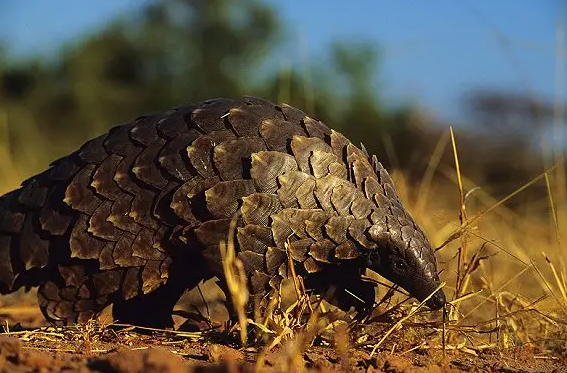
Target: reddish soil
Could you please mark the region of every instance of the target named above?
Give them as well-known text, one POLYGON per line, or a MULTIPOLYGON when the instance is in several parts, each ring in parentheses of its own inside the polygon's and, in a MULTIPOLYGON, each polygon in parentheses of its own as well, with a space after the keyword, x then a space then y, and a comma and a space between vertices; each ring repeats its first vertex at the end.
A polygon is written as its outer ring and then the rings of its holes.
MULTIPOLYGON (((262 356, 260 348, 239 349, 224 336, 204 336, 196 334, 178 334, 166 332, 137 331, 131 328, 62 328, 47 327, 36 306, 26 299, 12 299, 16 303, 0 305, 0 319, 3 325, 10 324, 10 330, 0 337, 0 372, 114 372, 118 373, 153 372, 254 372, 255 362, 262 356)), ((263 357, 263 366, 260 371, 275 372, 383 372, 391 373, 434 372, 473 372, 510 373, 567 372, 567 358, 559 356, 547 356, 525 347, 506 350, 492 350, 475 354, 461 351, 447 351, 445 357, 440 350, 417 350, 403 354, 386 351, 379 352, 370 358, 370 348, 334 348, 315 345, 304 351, 294 351, 292 345, 274 349, 263 357)), ((395 351, 404 351, 410 349, 405 346, 395 351)), ((403 345, 401 338, 398 344, 403 345)))
MULTIPOLYGON (((74 344, 57 342, 57 346, 26 342, 10 337, 0 337, 0 372, 114 372, 118 373, 153 372, 253 372, 258 353, 254 350, 240 350, 214 343, 201 341, 157 341, 153 338, 141 337, 136 346, 117 343, 104 343, 89 352, 74 344), (100 347, 107 347, 101 351, 100 347)), ((528 351, 523 350, 509 351, 503 356, 491 354, 476 357, 463 354, 448 354, 444 360, 441 354, 409 354, 402 356, 391 355, 386 352, 379 353, 371 359, 366 351, 350 350, 346 357, 342 357, 333 349, 321 347, 312 347, 302 354, 290 359, 285 357, 286 353, 280 349, 271 353, 266 356, 262 371, 273 372, 317 371, 322 372, 386 372, 391 373, 414 372, 499 372, 504 373, 567 372, 567 368, 558 361, 537 359, 528 351)))

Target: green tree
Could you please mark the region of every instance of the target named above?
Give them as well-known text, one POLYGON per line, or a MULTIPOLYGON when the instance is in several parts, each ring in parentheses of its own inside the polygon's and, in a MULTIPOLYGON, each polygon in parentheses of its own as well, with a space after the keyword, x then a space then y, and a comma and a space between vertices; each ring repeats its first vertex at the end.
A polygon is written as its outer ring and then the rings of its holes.
POLYGON ((150 4, 132 17, 117 20, 108 27, 63 50, 58 57, 49 61, 37 59, 14 63, 4 69, 2 87, 15 149, 30 143, 29 135, 34 129, 48 133, 42 139, 48 146, 49 155, 57 156, 76 147, 77 143, 103 131, 119 122, 130 120, 141 113, 167 109, 180 104, 217 96, 237 96, 254 91, 250 78, 273 46, 280 26, 272 9, 255 0, 163 0, 150 4))

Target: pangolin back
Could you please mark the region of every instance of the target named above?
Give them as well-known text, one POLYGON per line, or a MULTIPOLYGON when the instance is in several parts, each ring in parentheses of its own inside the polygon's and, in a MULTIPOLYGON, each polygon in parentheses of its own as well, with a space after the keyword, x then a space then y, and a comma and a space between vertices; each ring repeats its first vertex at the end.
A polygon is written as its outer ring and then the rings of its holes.
POLYGON ((227 238, 231 221, 237 220, 236 246, 249 278, 252 293, 260 296, 289 275, 288 254, 292 258, 299 273, 311 279, 314 288, 325 289, 332 282, 363 292, 362 299, 372 303, 375 291, 359 281, 361 270, 371 265, 366 254, 379 251, 385 245, 378 239, 382 230, 404 242, 399 250, 427 274, 422 281, 430 292, 438 283, 435 260, 427 239, 400 202, 391 179, 382 165, 339 133, 292 107, 254 98, 240 100, 214 99, 153 115, 142 116, 84 144, 79 150, 52 163, 48 170, 25 181, 20 188, 0 198, 0 291, 7 294, 21 287, 40 286, 38 293, 40 306, 46 318, 56 324, 82 323, 113 302, 115 315, 123 321, 149 325, 161 324, 158 315, 169 316, 172 306, 182 293, 204 279, 223 275, 218 243, 227 238))

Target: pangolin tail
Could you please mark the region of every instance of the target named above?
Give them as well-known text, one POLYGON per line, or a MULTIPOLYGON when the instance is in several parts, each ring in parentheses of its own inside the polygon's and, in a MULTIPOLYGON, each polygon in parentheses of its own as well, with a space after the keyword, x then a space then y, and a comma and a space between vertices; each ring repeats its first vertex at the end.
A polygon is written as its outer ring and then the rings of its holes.
POLYGON ((58 199, 64 195, 64 190, 57 180, 51 179, 49 174, 54 169, 50 169, 23 182, 21 187, 0 197, 0 293, 5 294, 13 292, 22 287, 27 288, 37 286, 48 276, 48 270, 50 263, 58 258, 53 249, 62 246, 57 243, 57 237, 52 234, 55 226, 64 236, 67 232, 67 228, 73 217, 55 208, 46 208, 50 199, 58 199))
MULTIPOLYGON (((23 189, 18 189, 6 194, 0 198, 0 293, 5 294, 10 293, 23 286, 30 287, 38 284, 38 277, 36 271, 27 271, 31 269, 29 260, 25 261, 23 253, 19 253, 19 248, 23 245, 30 245, 21 233, 24 228, 31 223, 31 214, 28 218, 24 207, 19 201, 23 189)), ((42 250, 41 244, 35 250, 42 250)))

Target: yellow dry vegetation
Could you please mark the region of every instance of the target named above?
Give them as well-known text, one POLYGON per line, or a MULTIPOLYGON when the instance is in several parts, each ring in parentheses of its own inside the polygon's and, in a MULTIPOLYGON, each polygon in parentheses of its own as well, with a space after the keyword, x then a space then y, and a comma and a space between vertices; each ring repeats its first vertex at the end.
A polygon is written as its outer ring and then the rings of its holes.
MULTIPOLYGON (((355 346, 373 351, 384 349, 402 354, 418 349, 460 350, 474 355, 485 349, 501 350, 518 345, 534 346, 543 356, 564 353, 567 348, 567 273, 565 262, 567 247, 567 190, 562 156, 558 154, 541 175, 534 175, 533 180, 501 200, 497 200, 484 191, 483 187, 467 177, 467 170, 459 169, 458 154, 458 135, 451 130, 441 138, 429 161, 429 167, 419 185, 409 185, 403 174, 393 170, 392 175, 403 203, 427 233, 437 253, 442 279, 449 303, 445 312, 430 312, 387 281, 370 273, 369 277, 381 284, 377 306, 371 320, 381 326, 379 332, 371 335, 358 320, 346 322, 322 301, 306 296, 300 276, 294 276, 295 301, 285 303, 281 294, 274 294, 263 313, 248 319, 243 309, 248 299, 241 263, 235 257, 231 242, 221 243, 225 272, 240 322, 232 327, 239 333, 242 344, 261 343, 265 347, 258 357, 258 367, 262 366, 263 356, 277 346, 286 346, 291 366, 295 366, 293 360, 319 337, 318 343, 328 343, 346 352, 347 346, 355 346), (546 186, 547 217, 515 211, 507 207, 507 202, 538 183, 546 186), (438 166, 443 151, 454 152, 455 167, 438 166)), ((29 133, 29 148, 15 150, 11 148, 7 128, 7 117, 0 112, 0 194, 16 188, 21 181, 47 166, 48 161, 40 133, 29 133)), ((536 210, 527 206, 522 211, 536 210)))
POLYGON ((247 320, 267 340, 265 352, 281 343, 286 345, 291 366, 298 366, 291 361, 312 344, 317 335, 336 347, 347 345, 370 349, 374 353, 379 349, 402 354, 418 349, 458 350, 476 356, 484 350, 504 351, 517 346, 532 346, 538 357, 545 358, 564 353, 567 347, 567 286, 565 261, 563 253, 567 252, 567 202, 565 198, 565 169, 560 157, 547 170, 501 200, 496 200, 466 176, 466 170, 460 170, 456 136, 451 129, 440 141, 439 149, 446 147, 454 153, 455 169, 438 169, 441 152, 435 152, 429 161, 430 166, 420 185, 408 185, 403 174, 393 171, 392 176, 405 206, 425 230, 436 249, 443 283, 449 302, 444 312, 431 313, 389 282, 372 274, 368 276, 382 285, 376 309, 369 321, 383 325, 379 333, 366 333, 363 325, 357 321, 344 322, 319 300, 308 300, 301 288, 301 278, 294 279, 297 295, 290 307, 282 309, 281 294, 273 294, 274 306, 262 320, 247 320), (549 215, 547 219, 539 215, 526 215, 509 209, 505 203, 539 182, 546 186, 549 215), (351 340, 343 341, 349 331, 351 340))

